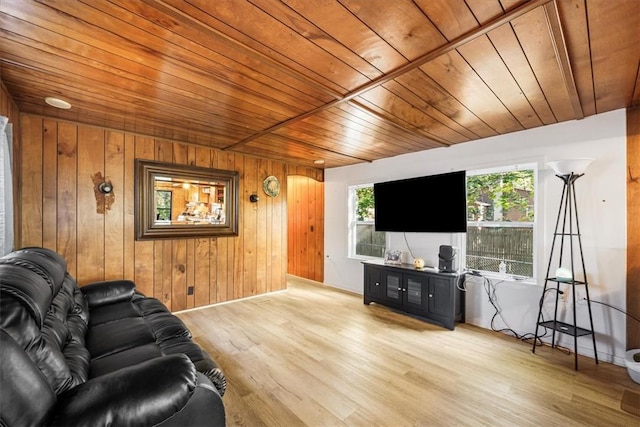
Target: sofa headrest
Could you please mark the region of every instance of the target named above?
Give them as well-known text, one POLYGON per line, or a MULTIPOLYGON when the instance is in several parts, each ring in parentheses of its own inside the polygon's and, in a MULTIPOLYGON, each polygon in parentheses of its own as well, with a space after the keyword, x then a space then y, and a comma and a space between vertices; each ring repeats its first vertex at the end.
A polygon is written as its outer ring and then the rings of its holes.
POLYGON ((35 271, 39 274, 44 274, 46 280, 52 279, 52 291, 54 296, 62 285, 66 272, 66 262, 63 257, 54 251, 46 248, 32 247, 28 247, 9 253, 0 259, 6 260, 19 260, 24 263, 24 266, 35 271))
POLYGON ((3 298, 11 297, 19 301, 26 309, 34 319, 38 327, 42 328, 44 320, 51 303, 53 295, 51 287, 51 281, 46 279, 43 275, 33 270, 12 262, 13 260, 0 259, 0 292, 3 298))
POLYGON ((36 253, 45 256, 52 259, 53 261, 62 266, 63 269, 66 270, 66 260, 60 254, 53 250, 48 248, 40 247, 27 247, 18 249, 7 255, 13 254, 36 253))

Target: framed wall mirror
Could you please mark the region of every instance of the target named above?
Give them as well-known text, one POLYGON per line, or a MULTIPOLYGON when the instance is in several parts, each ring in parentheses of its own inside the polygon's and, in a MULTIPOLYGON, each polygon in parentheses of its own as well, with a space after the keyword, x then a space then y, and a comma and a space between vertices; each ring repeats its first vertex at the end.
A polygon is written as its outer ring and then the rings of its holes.
POLYGON ((213 169, 161 162, 135 159, 135 210, 136 240, 172 238, 231 236, 238 235, 239 174, 235 171, 213 169))

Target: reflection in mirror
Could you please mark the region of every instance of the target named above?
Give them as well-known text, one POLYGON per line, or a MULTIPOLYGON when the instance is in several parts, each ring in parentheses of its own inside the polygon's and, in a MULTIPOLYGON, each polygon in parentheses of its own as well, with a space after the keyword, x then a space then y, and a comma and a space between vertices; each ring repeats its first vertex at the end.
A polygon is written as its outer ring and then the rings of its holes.
POLYGON ((193 181, 171 177, 156 176, 154 182, 156 224, 170 224, 174 225, 197 224, 222 224, 226 223, 225 208, 225 194, 227 186, 225 182, 215 181, 193 181))
POLYGON ((237 172, 180 165, 150 161, 136 160, 136 180, 137 184, 136 211, 137 238, 142 239, 237 235, 238 199, 238 176, 237 172))

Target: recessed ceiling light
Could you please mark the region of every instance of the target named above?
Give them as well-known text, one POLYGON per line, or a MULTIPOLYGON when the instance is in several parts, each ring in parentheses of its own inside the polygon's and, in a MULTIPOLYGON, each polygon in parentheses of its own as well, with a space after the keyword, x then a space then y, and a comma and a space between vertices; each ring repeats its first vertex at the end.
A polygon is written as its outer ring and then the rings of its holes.
POLYGON ((52 97, 48 97, 44 99, 46 103, 54 107, 62 109, 70 109, 72 105, 68 102, 58 98, 52 97))
POLYGON ((320 159, 316 160, 314 160, 314 164, 320 165, 325 163, 325 161, 320 159))

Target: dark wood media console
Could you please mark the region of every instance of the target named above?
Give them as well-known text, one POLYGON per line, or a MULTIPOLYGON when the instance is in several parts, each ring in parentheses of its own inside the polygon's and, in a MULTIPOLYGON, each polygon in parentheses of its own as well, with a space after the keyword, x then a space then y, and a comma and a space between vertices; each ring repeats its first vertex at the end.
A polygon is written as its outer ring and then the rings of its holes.
POLYGON ((373 302, 415 315, 425 320, 453 330, 456 321, 465 322, 465 296, 462 288, 464 274, 441 272, 431 268, 417 269, 412 265, 408 264, 395 265, 385 264, 381 261, 364 261, 364 305, 373 302))

